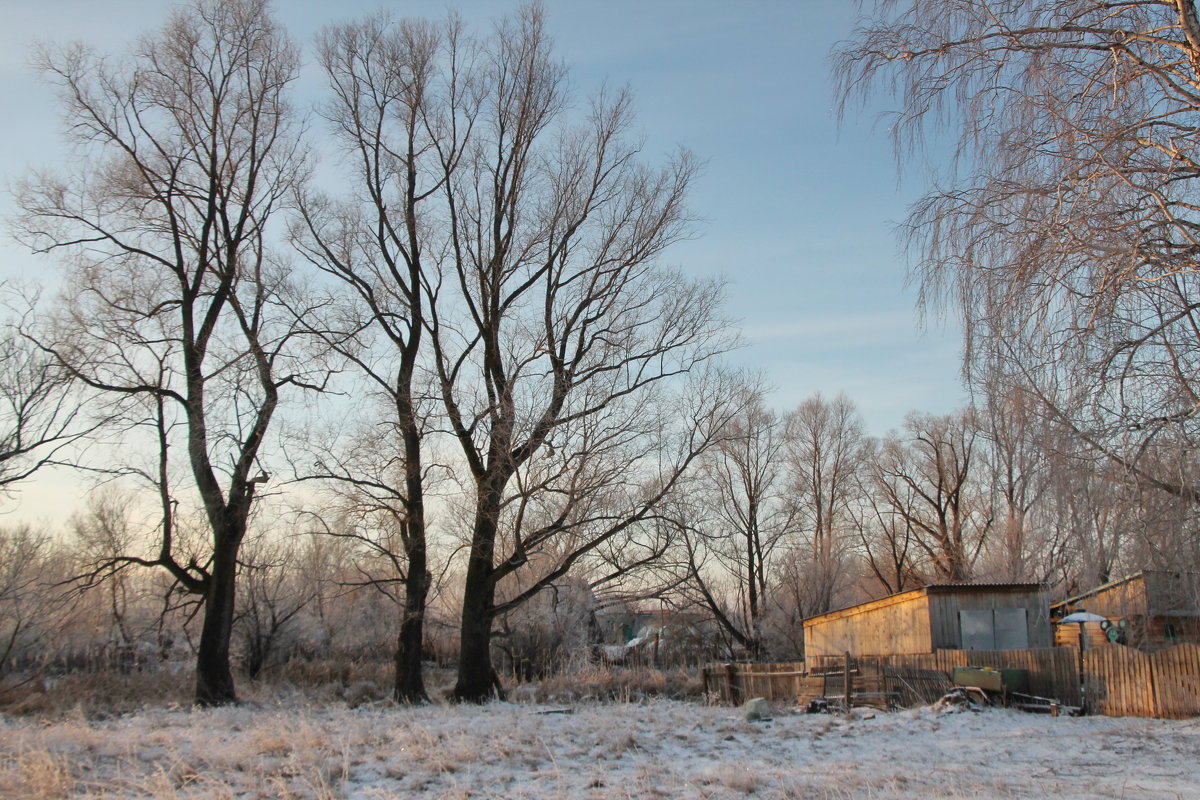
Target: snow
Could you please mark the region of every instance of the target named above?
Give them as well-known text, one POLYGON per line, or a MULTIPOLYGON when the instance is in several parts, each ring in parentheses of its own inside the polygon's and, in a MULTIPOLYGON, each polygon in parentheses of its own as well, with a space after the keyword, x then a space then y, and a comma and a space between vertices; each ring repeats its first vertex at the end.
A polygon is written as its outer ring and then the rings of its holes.
POLYGON ((1200 783, 1200 721, 1052 717, 1005 710, 940 714, 928 708, 890 714, 858 711, 850 721, 838 715, 807 715, 777 706, 769 722, 747 723, 738 710, 664 699, 641 703, 585 704, 572 707, 495 703, 481 707, 318 706, 297 701, 212 710, 156 709, 108 720, 0 718, 0 797, 331 798, 378 800, 385 798, 785 798, 1081 798, 1195 797, 1200 783))

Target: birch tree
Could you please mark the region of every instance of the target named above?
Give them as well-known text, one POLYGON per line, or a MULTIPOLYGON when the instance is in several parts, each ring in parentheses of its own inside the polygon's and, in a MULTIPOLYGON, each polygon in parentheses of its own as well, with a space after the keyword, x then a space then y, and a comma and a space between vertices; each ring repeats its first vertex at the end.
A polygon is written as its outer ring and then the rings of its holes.
POLYGON ((953 303, 966 323, 968 367, 982 380, 996 363, 1019 377, 1058 419, 1138 481, 1195 503, 1200 493, 1189 471, 1163 471, 1156 450, 1196 441, 1200 356, 1197 189, 1200 167, 1195 155, 1200 139, 1200 23, 1193 0, 1079 0, 904 2, 886 0, 873 4, 866 22, 835 54, 837 81, 847 103, 879 92, 897 100, 890 126, 902 157, 934 130, 958 137, 957 159, 938 160, 940 183, 915 207, 905 227, 926 303, 953 303))

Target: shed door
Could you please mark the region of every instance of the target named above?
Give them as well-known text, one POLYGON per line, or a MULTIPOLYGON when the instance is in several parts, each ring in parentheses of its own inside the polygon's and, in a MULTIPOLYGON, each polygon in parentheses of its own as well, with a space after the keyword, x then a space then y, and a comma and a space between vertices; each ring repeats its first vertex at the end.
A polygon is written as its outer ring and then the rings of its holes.
POLYGON ((963 650, 995 650, 994 622, 992 609, 985 610, 960 610, 959 614, 962 645, 963 650))
POLYGON ((995 650, 1024 649, 1028 647, 1028 631, 1026 617, 1026 608, 1008 609, 961 610, 959 614, 962 645, 963 650, 995 650))
POLYGON ((1007 609, 994 609, 995 650, 1026 649, 1029 645, 1026 609, 1022 608, 1011 608, 1007 609))

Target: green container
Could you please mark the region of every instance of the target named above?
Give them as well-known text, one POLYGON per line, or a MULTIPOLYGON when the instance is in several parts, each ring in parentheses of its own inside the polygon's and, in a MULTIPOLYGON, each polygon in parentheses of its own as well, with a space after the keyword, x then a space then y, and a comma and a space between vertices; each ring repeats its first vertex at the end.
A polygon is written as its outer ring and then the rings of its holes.
POLYGON ((997 692, 1011 692, 1028 693, 1028 671, 1023 669, 998 669, 968 666, 968 667, 954 667, 952 679, 955 685, 982 689, 986 691, 997 692))

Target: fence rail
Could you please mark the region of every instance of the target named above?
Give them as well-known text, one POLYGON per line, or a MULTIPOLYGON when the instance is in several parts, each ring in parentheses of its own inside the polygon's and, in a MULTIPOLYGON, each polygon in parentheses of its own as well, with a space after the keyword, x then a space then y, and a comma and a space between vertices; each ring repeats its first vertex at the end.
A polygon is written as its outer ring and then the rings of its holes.
MULTIPOLYGON (((1200 646, 1186 642, 1154 653, 1145 653, 1115 644, 1080 651, 1074 647, 996 651, 941 650, 930 654, 855 658, 849 663, 851 704, 914 706, 933 702, 950 688, 949 674, 958 666, 1026 669, 1029 679, 1029 693, 1103 715, 1182 718, 1200 715, 1200 646)), ((733 663, 709 665, 701 671, 705 691, 725 702, 736 704, 749 697, 805 702, 815 697, 846 698, 846 661, 844 657, 820 657, 801 662, 766 664, 733 663)))

